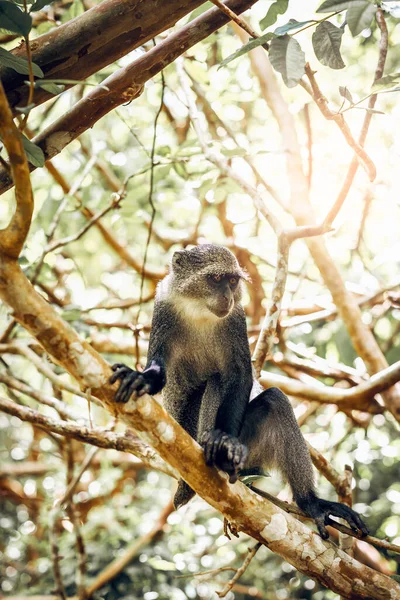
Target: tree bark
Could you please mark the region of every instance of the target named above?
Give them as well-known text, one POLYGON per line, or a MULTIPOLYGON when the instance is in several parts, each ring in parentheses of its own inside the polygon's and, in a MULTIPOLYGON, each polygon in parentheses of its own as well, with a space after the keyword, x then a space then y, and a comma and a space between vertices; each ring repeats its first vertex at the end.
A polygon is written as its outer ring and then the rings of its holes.
MULTIPOLYGON (((83 80, 137 48, 163 31, 171 27, 181 18, 202 4, 204 0, 131 0, 105 0, 79 16, 35 39, 31 42, 32 60, 40 66, 46 78, 83 80)), ((14 109, 19 106, 25 106, 29 92, 29 87, 25 85, 26 75, 20 75, 10 68, 1 67, 0 74, 10 105, 14 109)), ((34 96, 35 106, 54 96, 41 88, 36 88, 34 96)), ((12 51, 14 55, 26 58, 26 47, 23 41, 17 48, 12 51)))
MULTIPOLYGON (((228 17, 217 8, 213 8, 174 33, 126 67, 119 70, 106 79, 45 130, 31 140, 42 148, 46 160, 50 159, 62 151, 65 147, 109 112, 118 106, 132 100, 141 94, 144 84, 161 71, 189 48, 205 38, 228 22, 228 17)), ((238 13, 245 11, 257 1, 255 0, 228 0, 227 4, 238 13)), ((10 174, 5 168, 0 167, 0 194, 10 188, 13 184, 10 174)), ((34 166, 30 164, 30 171, 36 170, 34 166)))

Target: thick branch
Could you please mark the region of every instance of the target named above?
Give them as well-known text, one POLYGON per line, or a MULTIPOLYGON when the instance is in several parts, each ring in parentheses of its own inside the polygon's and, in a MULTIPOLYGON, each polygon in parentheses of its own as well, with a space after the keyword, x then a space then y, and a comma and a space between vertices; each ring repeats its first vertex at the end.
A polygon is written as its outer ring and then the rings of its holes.
MULTIPOLYGON (((95 124, 101 118, 115 108, 138 97, 142 93, 144 84, 161 71, 189 48, 205 38, 229 21, 228 17, 217 8, 212 8, 171 35, 126 67, 117 71, 103 81, 101 85, 96 87, 55 122, 33 139, 34 143, 40 146, 47 160, 52 158, 62 151, 66 146, 95 124)), ((236 12, 242 12, 254 4, 256 0, 229 0, 228 4, 234 8, 236 12)), ((3 167, 0 171, 0 194, 12 186, 12 179, 3 167)), ((35 169, 31 165, 31 172, 35 169)))
POLYGON ((372 400, 375 395, 388 389, 400 380, 400 360, 377 374, 372 376, 369 380, 351 388, 333 388, 325 386, 315 387, 293 379, 270 373, 262 372, 261 382, 264 386, 269 387, 274 384, 279 387, 289 395, 318 401, 323 403, 328 402, 335 403, 342 408, 362 410, 367 410, 376 413, 382 412, 382 407, 377 403, 372 400))
POLYGON ((25 153, 22 142, 22 136, 14 124, 12 116, 5 94, 1 80, 0 81, 0 136, 8 153, 10 163, 12 178, 16 183, 15 190, 16 206, 15 211, 8 226, 4 229, 0 230, 0 252, 14 258, 18 258, 29 230, 33 211, 33 197, 29 173, 29 169, 25 153))
MULTIPOLYGON (((137 48, 163 31, 173 26, 178 20, 203 3, 205 0, 171 0, 164 2, 153 0, 105 0, 105 1, 66 23, 35 39, 31 44, 32 60, 42 68, 46 78, 83 80, 137 48)), ((27 76, 18 74, 10 69, 1 68, 0 73, 11 107, 25 106, 28 95, 28 89, 24 82, 27 76)), ((33 102, 38 105, 54 96, 42 88, 36 88, 33 102)), ((22 44, 12 52, 17 56, 26 58, 26 46, 22 44)))

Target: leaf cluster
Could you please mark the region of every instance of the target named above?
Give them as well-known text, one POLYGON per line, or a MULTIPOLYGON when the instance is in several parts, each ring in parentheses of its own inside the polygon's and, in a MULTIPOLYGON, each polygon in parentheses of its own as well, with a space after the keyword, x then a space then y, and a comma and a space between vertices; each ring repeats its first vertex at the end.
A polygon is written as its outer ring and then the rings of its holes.
MULTIPOLYGON (((321 64, 332 69, 342 69, 346 66, 342 58, 341 49, 342 38, 347 26, 354 38, 370 27, 374 18, 379 3, 372 0, 326 0, 317 9, 316 13, 329 13, 327 17, 298 21, 292 18, 285 24, 278 27, 273 31, 268 31, 257 38, 251 40, 221 62, 221 66, 225 66, 232 61, 260 45, 269 50, 269 58, 274 69, 281 74, 286 87, 295 87, 303 76, 306 62, 306 57, 298 41, 293 37, 305 29, 314 28, 312 36, 312 45, 316 57, 321 64), (333 24, 332 19, 344 12, 344 19, 341 25, 333 24)), ((288 0, 275 0, 259 23, 261 30, 266 30, 274 25, 279 16, 284 15, 288 9, 289 4, 288 0)), ((398 74, 391 75, 397 82, 398 74)))

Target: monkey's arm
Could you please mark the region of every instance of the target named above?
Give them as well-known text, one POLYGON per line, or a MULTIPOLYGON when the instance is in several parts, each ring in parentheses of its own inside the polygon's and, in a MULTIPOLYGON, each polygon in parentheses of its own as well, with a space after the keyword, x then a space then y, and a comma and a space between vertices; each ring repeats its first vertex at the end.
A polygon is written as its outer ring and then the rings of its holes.
POLYGON ((111 384, 120 379, 120 385, 115 395, 115 401, 126 403, 134 392, 140 397, 146 393, 154 394, 160 391, 166 385, 166 361, 168 349, 168 334, 171 330, 171 325, 173 324, 174 316, 167 304, 163 302, 157 302, 155 305, 150 336, 149 347, 146 367, 143 372, 139 372, 132 369, 121 363, 117 363, 112 366, 114 373, 110 379, 111 384))

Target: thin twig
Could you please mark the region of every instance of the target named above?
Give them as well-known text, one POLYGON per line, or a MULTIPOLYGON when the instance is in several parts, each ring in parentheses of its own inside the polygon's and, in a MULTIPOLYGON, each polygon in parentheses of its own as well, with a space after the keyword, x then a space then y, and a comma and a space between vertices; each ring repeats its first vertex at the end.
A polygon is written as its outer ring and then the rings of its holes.
MULTIPOLYGON (((352 479, 353 473, 352 469, 349 465, 345 465, 344 473, 341 477, 342 489, 342 493, 339 495, 338 500, 348 506, 352 508, 352 479)), ((350 556, 354 557, 354 539, 350 536, 339 532, 339 547, 350 556)))
POLYGON ((222 590, 218 592, 216 592, 218 597, 221 598, 225 597, 239 579, 243 574, 247 568, 262 544, 258 542, 252 549, 248 548, 248 553, 241 567, 237 570, 235 574, 222 590))
POLYGON ((233 11, 219 0, 211 0, 211 2, 219 8, 223 12, 233 21, 241 27, 253 38, 258 38, 259 36, 248 24, 233 11))
POLYGON ((308 163, 307 179, 308 185, 308 189, 311 189, 313 169, 313 152, 312 154, 313 146, 313 140, 311 123, 310 116, 310 106, 308 102, 304 106, 304 114, 306 127, 307 139, 308 163))
MULTIPOLYGON (((29 86, 29 92, 27 101, 26 106, 27 109, 32 105, 33 101, 35 87, 34 86, 34 78, 32 61, 32 53, 30 45, 29 32, 24 38, 26 49, 26 53, 28 64, 29 86)), ((26 112, 23 117, 20 124, 19 130, 22 132, 26 126, 29 115, 29 112, 26 112)), ((27 0, 23 0, 24 12, 28 15, 27 0)))
POLYGON ((151 216, 143 259, 140 285, 139 304, 138 310, 136 315, 135 326, 134 330, 136 343, 136 363, 137 369, 140 365, 139 334, 139 321, 143 296, 144 287, 145 273, 148 251, 151 239, 153 225, 156 213, 156 210, 153 197, 154 185, 154 160, 157 135, 157 128, 158 120, 162 111, 164 101, 165 81, 163 71, 161 71, 161 95, 160 104, 154 120, 152 145, 151 149, 150 158, 151 163, 149 192, 148 199, 151 209, 151 216))
POLYGON ((151 447, 141 440, 133 435, 129 430, 124 433, 116 433, 107 429, 103 429, 95 427, 91 428, 84 425, 79 425, 73 422, 50 418, 30 408, 22 406, 0 395, 0 410, 6 413, 17 417, 23 421, 29 422, 47 431, 64 436, 105 449, 113 449, 124 452, 127 452, 139 458, 146 465, 154 469, 159 470, 177 479, 176 473, 173 468, 166 464, 151 447))
POLYGON ((72 242, 79 240, 95 223, 109 212, 114 209, 119 208, 120 203, 124 197, 125 193, 122 189, 120 194, 113 194, 111 200, 107 206, 103 209, 91 217, 83 227, 76 233, 61 239, 55 240, 51 243, 47 245, 44 251, 44 254, 51 252, 72 242))
POLYGON ((258 377, 265 361, 271 351, 276 334, 276 330, 281 308, 287 277, 288 258, 290 243, 285 235, 280 235, 278 239, 278 252, 276 273, 272 290, 269 304, 252 359, 257 378, 258 377))
MULTIPOLYGON (((359 166, 357 155, 355 155, 351 162, 343 184, 336 200, 332 206, 325 220, 326 224, 330 226, 334 221, 341 207, 346 199, 359 166)), ((384 15, 382 9, 378 7, 376 14, 376 21, 381 32, 381 36, 379 44, 379 54, 374 79, 374 83, 381 79, 384 71, 388 47, 388 32, 384 15)), ((372 116, 370 110, 374 108, 377 98, 377 93, 370 96, 368 104, 369 111, 366 112, 358 142, 361 147, 364 146, 372 116)))

